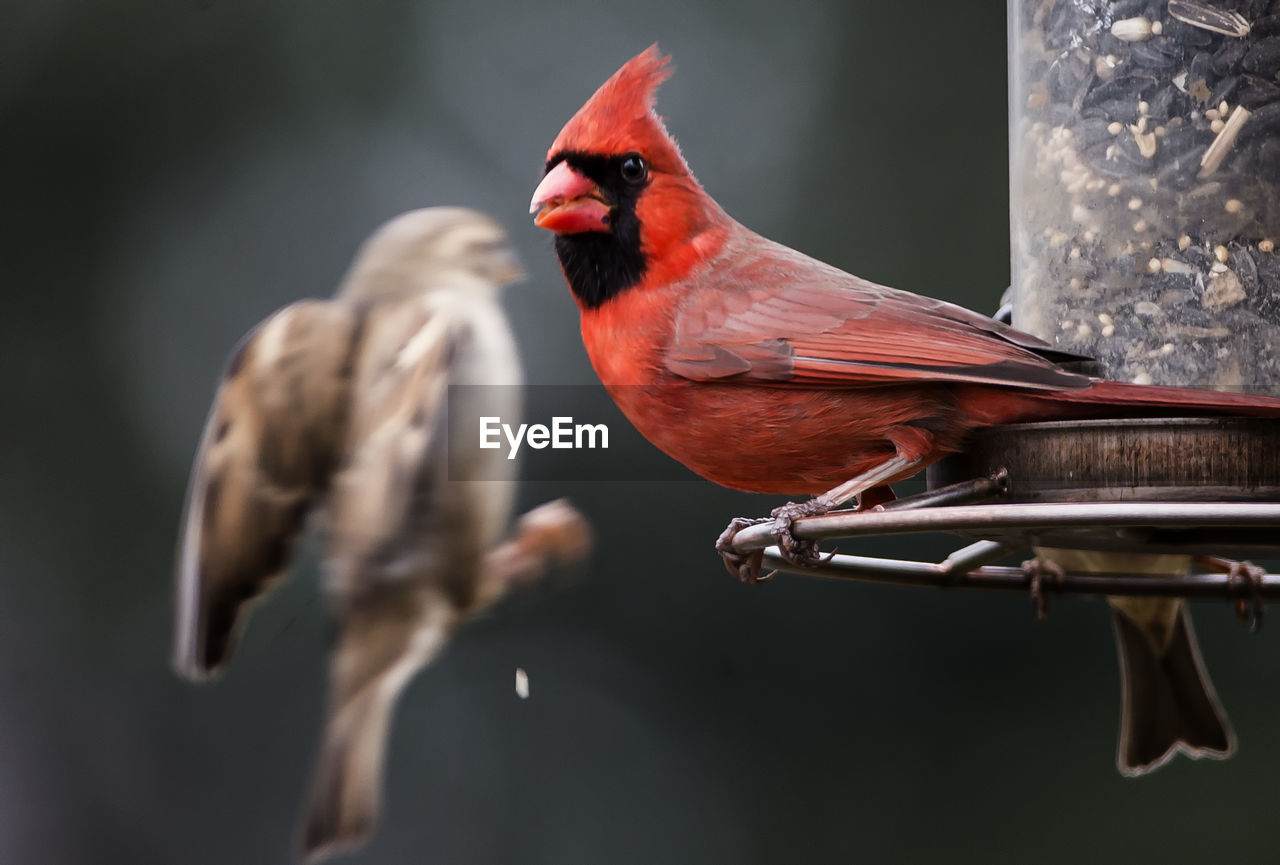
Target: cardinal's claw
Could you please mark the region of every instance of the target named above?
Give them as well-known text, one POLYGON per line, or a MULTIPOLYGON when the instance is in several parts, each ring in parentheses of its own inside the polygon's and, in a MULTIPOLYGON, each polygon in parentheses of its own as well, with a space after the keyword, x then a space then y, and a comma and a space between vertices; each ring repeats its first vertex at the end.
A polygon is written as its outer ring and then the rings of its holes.
POLYGON ((1030 595, 1036 619, 1041 621, 1048 617, 1048 600, 1046 588, 1060 582, 1064 578, 1065 573, 1061 566, 1051 560, 1037 557, 1022 563, 1021 569, 1030 579, 1030 595))
POLYGON ((744 528, 764 522, 769 520, 750 519, 738 517, 731 520, 728 526, 717 539, 716 548, 730 574, 744 583, 752 584, 765 581, 771 578, 774 572, 761 576, 764 550, 757 550, 744 554, 736 552, 732 547, 732 542, 737 533, 744 528))
POLYGON ((802 503, 790 503, 774 509, 771 513, 774 523, 774 532, 782 557, 792 564, 803 567, 811 566, 822 563, 823 558, 818 551, 816 542, 797 539, 793 536, 792 527, 795 519, 826 513, 830 508, 823 502, 816 498, 802 503))

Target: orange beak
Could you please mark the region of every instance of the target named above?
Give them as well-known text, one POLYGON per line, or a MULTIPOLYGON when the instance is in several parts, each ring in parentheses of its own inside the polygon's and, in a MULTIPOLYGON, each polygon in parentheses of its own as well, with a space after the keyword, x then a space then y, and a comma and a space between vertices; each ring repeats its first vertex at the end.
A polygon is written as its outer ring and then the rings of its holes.
POLYGON ((561 234, 568 234, 594 231, 607 232, 611 230, 611 207, 597 185, 570 167, 567 162, 562 161, 549 171, 534 191, 529 213, 538 213, 534 221, 537 226, 561 234))

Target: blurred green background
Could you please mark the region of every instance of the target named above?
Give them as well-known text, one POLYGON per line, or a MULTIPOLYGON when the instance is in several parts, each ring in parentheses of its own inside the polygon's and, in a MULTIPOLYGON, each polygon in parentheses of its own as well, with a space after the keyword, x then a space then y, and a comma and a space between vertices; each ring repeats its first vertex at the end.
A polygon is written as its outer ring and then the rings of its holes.
MULTIPOLYGON (((489 211, 510 227, 532 277, 507 294, 531 383, 594 382, 549 241, 525 212, 547 148, 562 124, 617 66, 656 39, 676 60, 659 106, 700 180, 731 214, 765 234, 865 277, 991 311, 1008 279, 1004 5, 993 3, 562 2, 557 4, 162 0, 32 0, 0 6, 0 124, 3 416, 0 437, 0 863, 259 863, 287 861, 321 718, 326 624, 313 555, 255 617, 227 678, 197 689, 168 670, 171 557, 188 467, 223 358, 237 337, 272 310, 300 296, 329 294, 359 241, 388 216, 424 204, 463 204, 489 211)), ((777 502, 696 483, 569 484, 537 476, 523 489, 522 506, 567 494, 596 521, 599 549, 590 567, 520 594, 474 625, 407 692, 394 726, 385 824, 357 862, 380 863, 613 863, 1274 861, 1280 838, 1267 811, 1280 763, 1277 631, 1248 635, 1222 604, 1197 607, 1199 632, 1213 678, 1241 737, 1239 756, 1224 765, 1178 761, 1145 780, 1123 781, 1113 768, 1119 692, 1108 611, 1100 601, 1060 600, 1038 625, 1025 598, 839 584, 789 576, 748 588, 727 577, 710 546, 730 515, 764 513, 777 502), (517 665, 532 678, 527 702, 512 693, 517 665)), ((942 556, 954 543, 946 539, 869 541, 846 553, 942 556)))

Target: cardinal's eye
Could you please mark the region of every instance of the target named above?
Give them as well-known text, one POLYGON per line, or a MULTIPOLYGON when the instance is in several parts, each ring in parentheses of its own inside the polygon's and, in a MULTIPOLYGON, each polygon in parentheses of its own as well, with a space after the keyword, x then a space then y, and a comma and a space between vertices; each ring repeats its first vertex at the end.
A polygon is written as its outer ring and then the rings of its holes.
POLYGON ((627 183, 638 184, 646 179, 648 171, 647 163, 640 155, 632 153, 626 156, 623 160, 620 167, 621 176, 627 183))

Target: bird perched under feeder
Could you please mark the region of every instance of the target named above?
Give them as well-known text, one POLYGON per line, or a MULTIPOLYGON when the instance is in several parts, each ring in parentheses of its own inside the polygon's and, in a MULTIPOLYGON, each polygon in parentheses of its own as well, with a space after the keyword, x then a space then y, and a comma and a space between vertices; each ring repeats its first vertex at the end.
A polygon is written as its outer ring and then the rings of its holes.
POLYGON ((481 213, 459 208, 431 208, 406 213, 385 224, 364 244, 333 300, 301 300, 272 315, 247 336, 234 352, 218 391, 193 468, 179 550, 174 664, 181 674, 196 681, 217 673, 228 659, 250 603, 286 571, 308 514, 322 515, 328 595, 339 626, 330 664, 330 709, 303 824, 303 847, 312 857, 354 846, 365 840, 376 822, 389 719, 401 689, 436 656, 466 618, 499 599, 511 584, 538 576, 549 562, 583 555, 589 534, 582 517, 563 501, 541 506, 520 519, 515 539, 495 549, 511 518, 515 465, 499 451, 448 447, 449 441, 473 441, 481 391, 486 414, 517 415, 521 371, 513 339, 497 298, 499 288, 522 275, 502 228, 481 213), (458 389, 450 400, 451 385, 499 385, 458 389))
MULTIPOLYGON (((580 312, 584 345, 599 377, 629 421, 654 445, 707 479, 741 491, 815 497, 773 510, 772 523, 784 555, 801 564, 817 561, 816 548, 793 539, 790 526, 797 517, 820 514, 856 498, 862 507, 894 497, 888 486, 961 449, 968 433, 990 425, 1052 420, 1209 415, 1280 416, 1280 399, 1103 381, 1059 365, 1082 359, 980 314, 940 301, 871 283, 761 236, 732 219, 701 187, 654 109, 655 92, 671 71, 655 45, 626 63, 569 119, 546 154, 545 175, 531 198, 536 224, 555 233, 555 250, 580 312)), ((747 582, 760 580, 762 551, 743 556, 731 549, 734 532, 753 521, 737 519, 716 544, 731 572, 747 582)), ((1147 667, 1184 675, 1196 664, 1147 667)))

